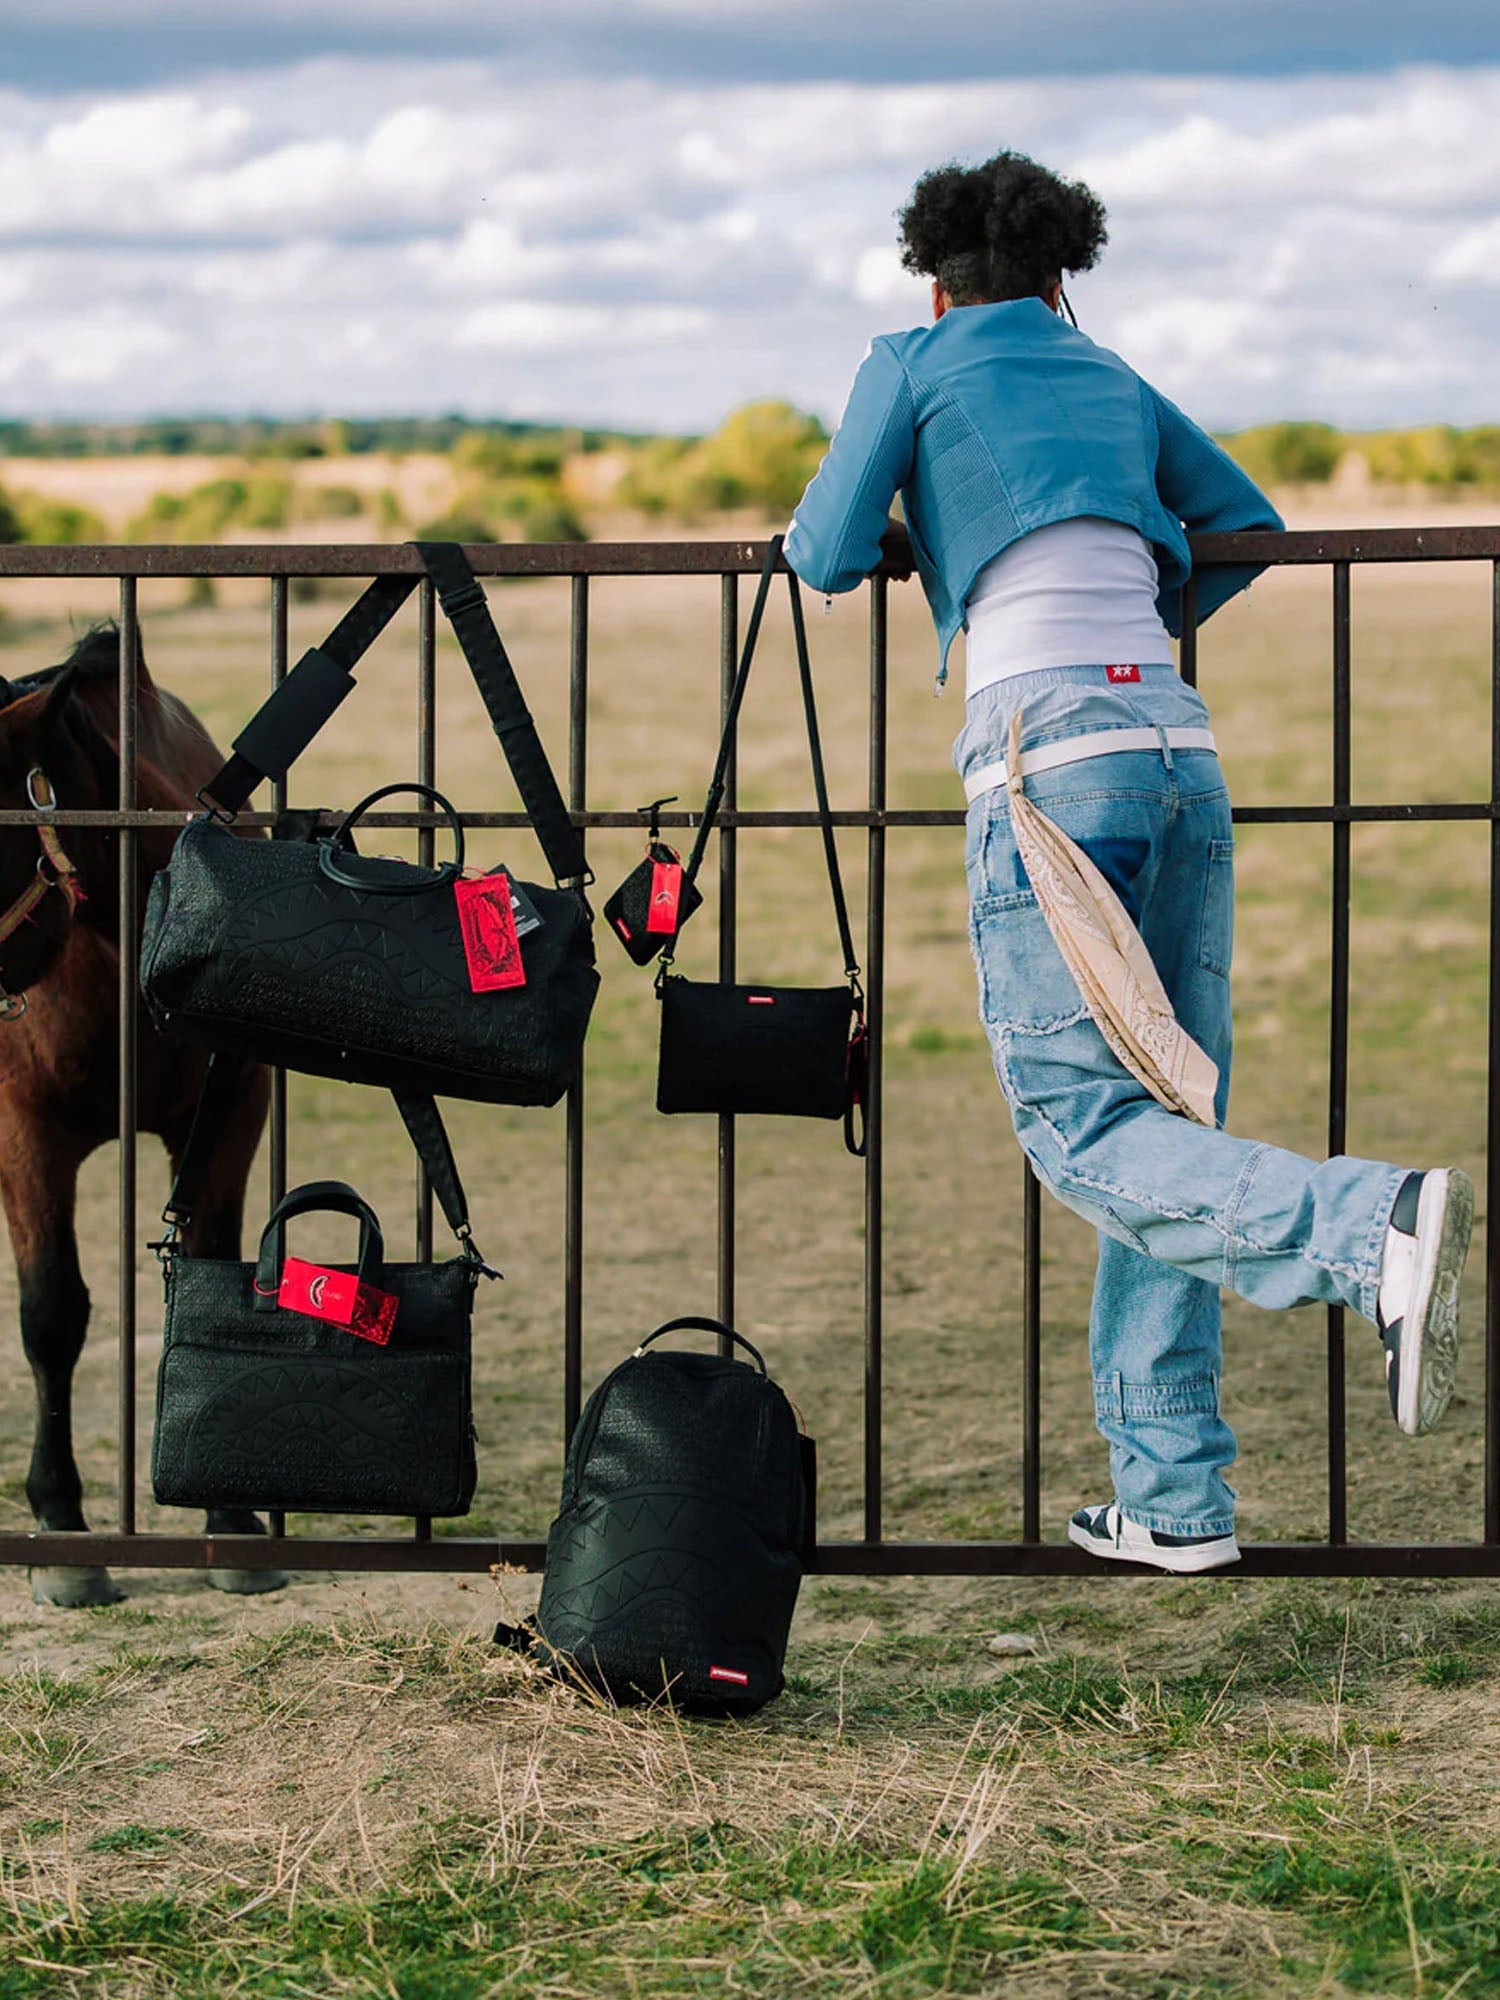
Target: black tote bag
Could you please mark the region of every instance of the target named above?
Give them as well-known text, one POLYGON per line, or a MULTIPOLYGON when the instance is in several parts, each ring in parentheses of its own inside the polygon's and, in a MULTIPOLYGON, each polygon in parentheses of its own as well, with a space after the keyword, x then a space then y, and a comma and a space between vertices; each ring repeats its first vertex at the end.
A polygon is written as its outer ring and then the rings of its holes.
POLYGON ((470 1379, 470 1330, 475 1287, 485 1267, 470 1252, 437 1264, 387 1263, 375 1212, 346 1182, 309 1183, 290 1192, 271 1214, 255 1263, 195 1257, 173 1247, 164 1253, 166 1309, 152 1454, 152 1491, 163 1505, 439 1516, 467 1513, 476 1479, 470 1379), (355 1277, 370 1293, 394 1297, 397 1307, 385 1343, 278 1303, 285 1223, 314 1210, 355 1216, 362 1229, 357 1264, 322 1267, 320 1277, 355 1277))
MULTIPOLYGON (((671 944, 662 957, 656 986, 661 1009, 657 1107, 662 1113, 751 1113, 843 1119, 846 1148, 858 1157, 865 1151, 864 1131, 858 1124, 865 1097, 867 1050, 863 996, 839 865, 827 789, 800 589, 796 575, 787 571, 800 682, 823 846, 847 984, 816 988, 692 981, 674 972, 671 944)), ((720 805, 752 659, 773 577, 781 557, 783 537, 769 543, 697 837, 683 875, 683 891, 693 889, 720 805)))
MULTIPOLYGON (((457 901, 463 858, 462 830, 451 806, 424 786, 387 787, 361 801, 330 837, 246 840, 229 823, 263 777, 280 777, 354 684, 348 671, 415 584, 410 577, 380 579, 368 589, 322 646, 306 655, 239 736, 231 759, 203 790, 210 811, 185 829, 150 891, 142 941, 141 981, 154 1020, 163 1031, 217 1051, 358 1083, 522 1105, 555 1103, 576 1074, 597 985, 586 859, 480 588, 460 548, 418 545, 464 651, 554 876, 555 886, 520 883, 541 923, 520 939, 510 969, 520 981, 478 990, 457 901), (352 827, 376 799, 396 790, 417 791, 444 811, 455 834, 455 859, 436 870, 354 854, 352 827)), ((509 891, 497 876, 486 891, 497 901, 509 891)))

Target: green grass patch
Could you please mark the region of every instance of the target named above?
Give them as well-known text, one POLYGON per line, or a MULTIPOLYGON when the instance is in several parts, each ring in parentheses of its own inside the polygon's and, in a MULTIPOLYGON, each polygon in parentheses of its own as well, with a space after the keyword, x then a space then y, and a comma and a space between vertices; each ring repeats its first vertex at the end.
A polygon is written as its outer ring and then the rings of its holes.
MULTIPOLYGON (((596 1853, 565 1869, 541 1865, 499 1880, 477 1859, 435 1852, 365 1902, 319 1895, 252 1906, 244 1895, 180 1896, 29 1906, 20 1925, 7 1916, 9 1964, 0 1974, 0 2000, 51 2000, 63 1975, 72 1990, 211 2000, 228 1991, 249 2000, 295 1995, 394 1994, 401 2000, 470 2000, 479 1993, 557 1991, 662 1996, 870 1991, 895 1999, 961 1990, 1044 1958, 1107 1947, 1114 1932, 1061 1875, 961 1866, 950 1858, 887 1854, 857 1842, 799 1842, 770 1850, 711 1826, 679 1840, 650 1839, 596 1853)), ((458 1848, 483 1846, 479 1830, 458 1848)))

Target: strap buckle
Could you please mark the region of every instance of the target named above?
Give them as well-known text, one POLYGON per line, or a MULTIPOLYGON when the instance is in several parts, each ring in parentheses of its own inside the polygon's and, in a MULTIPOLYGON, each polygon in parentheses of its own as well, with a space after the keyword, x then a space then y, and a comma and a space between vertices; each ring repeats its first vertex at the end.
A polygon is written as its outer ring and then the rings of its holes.
POLYGON ((450 592, 439 592, 443 610, 451 621, 466 613, 486 605, 487 601, 483 587, 478 578, 470 573, 459 588, 450 592))
POLYGON ((188 1218, 186 1214, 174 1211, 169 1206, 163 1213, 162 1219, 167 1225, 166 1233, 159 1239, 149 1242, 147 1247, 155 1254, 165 1268, 180 1250, 182 1229, 188 1218))
POLYGON ((454 1231, 461 1245, 461 1254, 464 1261, 472 1267, 472 1274, 475 1278, 483 1276, 493 1280, 503 1280, 504 1273, 487 1263, 474 1240, 470 1224, 466 1221, 454 1231))
POLYGON ((236 823, 238 816, 237 810, 228 809, 221 806, 209 795, 205 786, 198 789, 194 795, 196 801, 210 820, 225 826, 231 826, 236 823))
POLYGON ((649 816, 648 841, 654 846, 660 840, 660 816, 662 808, 668 804, 677 802, 678 795, 668 795, 645 805, 637 807, 636 812, 643 817, 649 816))

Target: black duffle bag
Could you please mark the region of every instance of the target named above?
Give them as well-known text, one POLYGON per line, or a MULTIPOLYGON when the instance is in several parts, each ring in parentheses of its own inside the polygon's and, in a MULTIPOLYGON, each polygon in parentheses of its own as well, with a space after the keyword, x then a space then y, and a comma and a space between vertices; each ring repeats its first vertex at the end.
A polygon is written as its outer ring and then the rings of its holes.
POLYGON ((512 881, 505 873, 464 880, 462 827, 448 802, 424 786, 387 786, 363 799, 331 833, 319 834, 306 813, 288 816, 296 835, 269 841, 245 839, 231 821, 264 777, 280 778, 354 684, 349 670, 416 584, 411 576, 373 583, 321 647, 307 654, 237 738, 232 758, 204 788, 205 815, 186 827, 150 890, 142 938, 141 982, 154 1021, 164 1031, 218 1052, 348 1081, 497 1103, 552 1104, 576 1075, 597 985, 585 857, 483 595, 460 548, 436 543, 420 549, 476 680, 554 878, 554 886, 512 881), (398 790, 418 793, 444 813, 455 836, 454 858, 436 869, 354 853, 353 830, 371 804, 398 790))
MULTIPOLYGON (((169 1505, 453 1517, 467 1512, 476 1481, 470 1359, 472 1306, 478 1279, 491 1274, 474 1248, 457 1192, 462 1254, 440 1263, 387 1263, 378 1219, 368 1203, 344 1181, 318 1181, 295 1188, 274 1208, 253 1263, 188 1255, 174 1232, 162 1246, 166 1308, 151 1465, 155 1499, 169 1505), (285 1255, 286 1223, 317 1211, 357 1218, 360 1244, 354 1265, 316 1265, 285 1255)), ((185 1220, 191 1206, 178 1181, 171 1212, 185 1220)), ((438 1173, 433 1177, 447 1211, 451 1187, 438 1173)))
POLYGON ((561 1676, 623 1704, 665 1700, 688 1713, 719 1717, 751 1715, 781 1692, 786 1648, 804 1565, 814 1539, 815 1455, 791 1405, 751 1343, 714 1319, 686 1316, 660 1326, 598 1386, 583 1411, 567 1452, 561 1508, 548 1536, 543 1586, 530 1650, 561 1676), (658 1348, 653 1343, 677 1330, 711 1331, 745 1349, 753 1360, 658 1348))
MULTIPOLYGON (((866 1150, 863 1116, 867 1093, 868 1047, 864 1000, 839 863, 819 733, 811 666, 798 579, 788 570, 791 612, 820 831, 846 980, 843 986, 798 987, 691 980, 673 971, 676 936, 666 938, 655 986, 661 1004, 657 1107, 663 1113, 769 1114, 843 1119, 846 1147, 858 1157, 866 1150)), ((771 583, 781 559, 783 538, 777 535, 768 546, 696 839, 681 878, 681 894, 696 894, 696 882, 722 801, 742 704, 771 583)))

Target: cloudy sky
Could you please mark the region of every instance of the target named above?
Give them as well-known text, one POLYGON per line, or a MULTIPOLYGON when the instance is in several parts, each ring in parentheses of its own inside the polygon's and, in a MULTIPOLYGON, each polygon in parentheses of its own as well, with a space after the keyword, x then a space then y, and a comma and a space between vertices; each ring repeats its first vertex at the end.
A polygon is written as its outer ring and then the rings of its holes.
POLYGON ((1500 0, 754 0, 5 0, 0 80, 0 415, 447 412, 699 430, 751 396, 785 395, 833 420, 867 339, 923 316, 924 292, 897 264, 892 215, 924 165, 1016 146, 1093 183, 1109 208, 1113 241, 1100 268, 1071 287, 1081 323, 1216 428, 1300 415, 1354 424, 1500 421, 1500 0))

